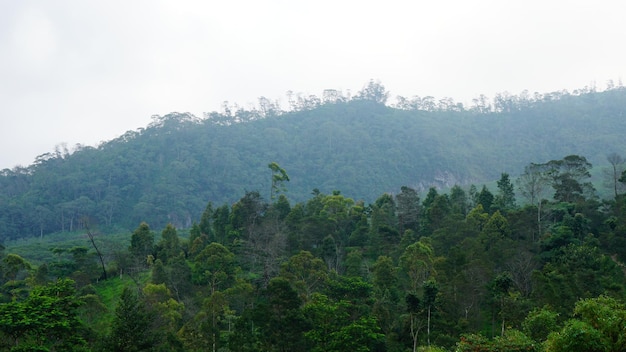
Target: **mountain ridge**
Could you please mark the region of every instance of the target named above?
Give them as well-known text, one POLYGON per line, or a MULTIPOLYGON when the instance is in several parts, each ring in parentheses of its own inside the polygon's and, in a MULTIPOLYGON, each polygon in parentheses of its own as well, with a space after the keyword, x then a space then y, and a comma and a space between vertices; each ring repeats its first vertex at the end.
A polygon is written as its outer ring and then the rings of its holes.
POLYGON ((40 156, 30 167, 3 171, 0 177, 2 208, 0 219, 3 228, 0 238, 13 238, 76 229, 85 217, 105 228, 116 227, 132 229, 141 221, 147 221, 158 228, 170 222, 180 227, 187 227, 197 220, 208 201, 218 205, 236 201, 247 191, 259 191, 264 198, 269 198, 271 183, 270 162, 277 162, 290 176, 287 195, 292 202, 304 201, 315 188, 327 194, 337 190, 354 199, 371 202, 381 194, 397 192, 402 185, 422 190, 432 186, 447 187, 457 184, 465 186, 497 179, 503 171, 516 177, 528 163, 557 159, 573 154, 583 155, 596 166, 603 164, 608 153, 625 151, 626 145, 619 131, 625 131, 626 90, 620 87, 602 92, 586 92, 576 95, 567 94, 543 95, 541 99, 507 96, 487 109, 463 109, 449 103, 446 107, 389 107, 376 95, 345 101, 333 101, 297 111, 284 112, 271 108, 231 113, 212 113, 200 118, 184 113, 155 116, 153 122, 145 128, 129 132, 97 147, 83 147, 72 152, 59 150, 40 156))

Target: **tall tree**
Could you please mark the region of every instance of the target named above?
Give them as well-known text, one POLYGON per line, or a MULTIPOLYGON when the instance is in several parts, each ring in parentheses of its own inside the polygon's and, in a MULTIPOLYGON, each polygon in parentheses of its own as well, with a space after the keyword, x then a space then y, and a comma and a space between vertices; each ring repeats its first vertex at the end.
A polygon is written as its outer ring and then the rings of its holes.
POLYGON ((133 351, 152 351, 158 344, 158 336, 151 328, 154 320, 154 316, 148 312, 143 302, 139 299, 138 295, 129 288, 125 287, 120 297, 111 326, 111 332, 107 339, 107 348, 112 351, 133 351))
POLYGON ((506 212, 515 208, 515 198, 514 187, 511 181, 508 173, 502 173, 500 179, 497 183, 498 192, 494 200, 495 205, 503 212, 507 213, 506 212))
POLYGON ((182 254, 181 244, 176 229, 171 223, 166 225, 161 234, 161 239, 157 246, 158 249, 157 258, 161 259, 166 265, 172 260, 176 257, 182 254))
POLYGON ((615 199, 618 195, 618 189, 621 188, 619 179, 620 179, 622 172, 624 172, 624 164, 626 161, 623 157, 616 153, 611 153, 607 156, 607 160, 611 166, 609 173, 609 177, 611 181, 611 185, 614 191, 615 199))
POLYGON ((419 227, 420 201, 417 191, 412 188, 402 185, 400 193, 396 195, 397 218, 398 222, 398 232, 403 235, 406 230, 412 230, 417 232, 419 227))
POLYGON ((379 104, 385 104, 388 98, 389 94, 386 90, 384 86, 378 81, 370 80, 366 86, 362 90, 358 92, 355 98, 357 99, 366 100, 372 101, 379 104))
POLYGON ((290 181, 285 169, 281 168, 276 162, 272 162, 267 166, 271 171, 272 175, 271 180, 271 185, 270 200, 273 201, 277 194, 282 191, 283 192, 287 190, 284 186, 284 182, 288 182, 290 181))
POLYGON ((140 263, 146 263, 146 259, 148 255, 154 255, 154 235, 150 229, 149 225, 143 221, 139 226, 133 233, 131 237, 131 244, 129 249, 134 258, 140 263))
POLYGON ((589 180, 591 176, 590 171, 592 165, 585 157, 576 155, 570 155, 560 160, 553 160, 547 163, 548 169, 548 174, 552 180, 552 186, 555 191, 554 196, 555 200, 563 202, 578 202, 582 201, 587 197, 592 196, 595 191, 594 187, 589 180))

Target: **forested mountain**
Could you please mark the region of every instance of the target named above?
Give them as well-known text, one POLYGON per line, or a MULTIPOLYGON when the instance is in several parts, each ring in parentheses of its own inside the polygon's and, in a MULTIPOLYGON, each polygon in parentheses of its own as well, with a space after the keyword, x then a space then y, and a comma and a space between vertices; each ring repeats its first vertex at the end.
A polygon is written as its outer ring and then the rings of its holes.
POLYGON ((33 166, 2 171, 0 205, 3 238, 43 236, 0 244, 0 351, 298 351, 307 352, 372 351, 382 352, 501 351, 626 351, 626 199, 622 133, 625 123, 621 119, 626 91, 620 88, 601 92, 533 96, 498 95, 492 105, 479 98, 470 110, 445 99, 436 104, 429 98, 399 99, 395 106, 386 106, 387 93, 374 82, 352 100, 328 93, 323 102, 310 97, 296 100, 289 113, 262 99, 261 109, 207 114, 202 120, 188 114, 157 115, 151 125, 94 148, 62 149, 38 158, 33 166), (599 200, 592 179, 592 164, 605 160, 608 166, 612 196, 599 200), (494 188, 473 184, 491 179, 496 180, 494 188), (443 191, 432 186, 452 186, 443 191))
POLYGON ((398 98, 397 103, 386 105, 388 94, 379 83, 371 83, 351 99, 329 90, 322 98, 299 96, 290 100, 290 109, 284 112, 273 102, 261 97, 259 107, 248 110, 226 106, 223 112, 206 113, 202 118, 179 113, 155 117, 150 125, 95 147, 60 148, 37 158, 33 165, 2 170, 0 176, 0 239, 17 238, 79 229, 86 218, 101 229, 131 229, 143 220, 159 228, 168 223, 187 228, 198 218, 207 202, 232 204, 244 191, 257 191, 267 200, 270 196, 272 173, 267 164, 275 162, 288 173, 290 181, 286 184, 289 200, 296 201, 306 200, 314 189, 328 193, 337 190, 353 198, 371 202, 382 192, 398 193, 402 185, 422 191, 435 186, 469 185, 497 179, 503 171, 516 176, 531 162, 541 163, 571 155, 582 155, 596 166, 606 164, 606 154, 626 151, 626 143, 621 132, 626 130, 626 89, 619 87, 602 92, 590 90, 529 95, 500 94, 491 102, 482 97, 466 108, 450 99, 435 100, 431 97, 398 98))

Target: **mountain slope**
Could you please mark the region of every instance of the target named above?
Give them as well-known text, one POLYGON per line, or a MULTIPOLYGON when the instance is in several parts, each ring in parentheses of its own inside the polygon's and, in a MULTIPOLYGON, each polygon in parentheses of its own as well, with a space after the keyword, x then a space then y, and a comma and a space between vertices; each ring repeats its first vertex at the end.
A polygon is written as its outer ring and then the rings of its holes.
POLYGON ((237 200, 247 191, 258 191, 268 199, 271 185, 271 173, 267 166, 273 160, 286 170, 291 180, 287 185, 289 199, 302 202, 316 188, 325 193, 337 190, 350 197, 370 202, 385 192, 396 192, 404 185, 420 189, 432 186, 478 183, 498 178, 502 171, 517 176, 530 162, 544 162, 572 154, 585 156, 596 165, 602 164, 609 152, 625 153, 626 143, 621 132, 626 130, 626 90, 620 88, 604 92, 589 92, 577 95, 545 95, 538 99, 510 98, 509 104, 500 104, 496 112, 478 113, 473 110, 439 109, 432 111, 395 109, 370 100, 357 100, 325 104, 309 110, 270 115, 245 122, 236 122, 234 117, 209 114, 207 119, 174 113, 157 119, 145 129, 129 132, 96 148, 83 147, 72 153, 61 151, 40 156, 35 164, 23 169, 3 170, 0 176, 0 239, 21 237, 80 228, 85 218, 102 228, 119 227, 132 229, 141 221, 146 221, 157 229, 168 222, 185 227, 198 219, 207 202, 219 205, 237 200))

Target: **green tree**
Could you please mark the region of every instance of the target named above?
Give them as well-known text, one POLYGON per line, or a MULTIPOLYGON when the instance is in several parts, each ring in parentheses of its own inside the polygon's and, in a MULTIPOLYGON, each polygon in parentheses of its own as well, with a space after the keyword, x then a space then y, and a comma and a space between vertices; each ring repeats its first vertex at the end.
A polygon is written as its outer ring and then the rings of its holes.
POLYGON ((48 350, 73 350, 80 351, 87 350, 84 336, 86 332, 78 316, 78 307, 83 303, 77 296, 73 281, 68 279, 62 279, 47 285, 34 288, 25 300, 0 304, 0 334, 3 335, 8 348, 15 349, 30 350, 29 348, 38 348, 48 350))
POLYGON ((145 304, 139 299, 138 295, 129 288, 125 287, 120 297, 111 326, 111 332, 107 339, 106 344, 108 350, 115 351, 152 351, 159 343, 158 335, 152 329, 153 323, 155 318, 146 308, 145 304))
POLYGON ((435 266, 434 268, 435 258, 434 251, 428 237, 422 237, 419 241, 407 247, 400 258, 400 267, 408 279, 408 284, 409 292, 414 293, 418 293, 421 288, 423 283, 435 274, 435 266))
POLYGON ((514 187, 511 181, 508 173, 502 173, 500 179, 497 183, 498 192, 494 199, 494 204, 504 213, 515 208, 516 204, 515 199, 514 187))
POLYGON ((215 213, 213 209, 213 205, 210 201, 201 215, 201 219, 199 225, 200 233, 205 236, 206 236, 209 242, 216 241, 216 236, 214 235, 213 226, 214 217, 215 213))
POLYGON ((179 334, 183 340, 187 351, 206 351, 208 347, 213 352, 220 350, 224 342, 224 335, 228 327, 224 325, 227 323, 228 316, 231 312, 228 306, 228 301, 226 295, 220 291, 216 291, 204 300, 200 311, 180 329, 179 334))
POLYGON ((166 266, 171 260, 182 254, 182 249, 178 235, 176 229, 172 224, 168 224, 163 230, 161 234, 161 239, 157 245, 158 252, 157 253, 157 258, 161 259, 166 266))
POLYGON ((288 176, 285 170, 279 166, 276 162, 271 162, 268 166, 272 173, 271 181, 271 186, 270 199, 273 201, 276 196, 280 191, 285 192, 286 190, 283 183, 290 181, 288 176))
POLYGON ((605 340, 609 347, 607 351, 615 352, 626 350, 626 337, 625 333, 626 327, 626 305, 612 297, 603 295, 595 298, 584 299, 577 302, 574 309, 574 316, 578 319, 589 324, 600 332, 604 336, 605 340))
POLYGON ((552 186, 555 191, 554 196, 555 200, 563 202, 569 202, 573 203, 583 201, 587 196, 592 196, 595 191, 592 184, 588 181, 591 176, 589 171, 592 167, 591 163, 587 161, 585 157, 574 155, 570 155, 560 160, 553 160, 547 163, 548 173, 552 181, 552 186))
POLYGON ((344 301, 336 302, 331 301, 328 297, 322 294, 316 293, 312 295, 310 300, 303 309, 304 314, 310 325, 311 329, 305 332, 305 338, 310 342, 311 348, 311 352, 330 352, 333 344, 333 333, 339 330, 341 327, 349 322, 349 313, 346 306, 348 303, 344 301))
POLYGON ((20 256, 16 254, 11 253, 2 258, 1 265, 0 269, 1 269, 4 280, 16 280, 21 277, 26 273, 32 269, 30 263, 20 256))
POLYGON ((177 336, 177 332, 180 326, 185 308, 184 304, 175 300, 172 296, 171 291, 167 288, 165 284, 155 284, 147 283, 142 290, 142 298, 148 315, 154 317, 154 319, 151 324, 151 329, 162 337, 159 343, 158 351, 182 351, 182 343, 177 336))
POLYGON ((323 286, 328 276, 328 272, 327 268, 322 260, 313 256, 309 251, 302 251, 297 254, 289 258, 288 261, 281 265, 280 276, 288 279, 299 295, 304 302, 308 301, 313 293, 320 290, 323 286))
POLYGON ((469 210, 469 205, 467 193, 458 185, 454 185, 450 191, 450 201, 451 209, 452 213, 461 214, 464 218, 469 210))
POLYGON ((406 186, 402 186, 399 195, 397 193, 395 202, 397 206, 398 232, 403 233, 407 230, 412 230, 417 232, 419 228, 420 200, 416 190, 406 186))
POLYGON ((492 208, 492 205, 494 201, 494 197, 493 195, 485 185, 484 184, 478 196, 478 203, 482 205, 484 210, 490 213, 492 208))
POLYGON ((214 242, 210 244, 194 258, 192 270, 192 277, 194 283, 202 285, 209 285, 211 293, 227 288, 234 282, 238 268, 235 262, 235 255, 222 245, 214 242))
POLYGON ((375 318, 364 316, 337 331, 332 334, 333 338, 330 344, 330 351, 354 351, 361 352, 378 351, 384 349, 384 334, 382 334, 375 318))
POLYGON ((257 318, 256 323, 260 329, 262 346, 264 351, 278 351, 282 352, 293 351, 301 351, 305 350, 304 343, 304 332, 308 328, 301 309, 302 302, 298 296, 297 292, 292 288, 288 280, 281 277, 271 279, 264 293, 266 299, 266 303, 261 305, 257 308, 257 318))
POLYGON ((522 331, 529 337, 539 343, 545 341, 550 333, 559 330, 558 318, 559 314, 550 310, 550 309, 544 307, 540 309, 536 308, 530 312, 522 323, 522 331))
POLYGON ((358 92, 355 98, 361 100, 366 100, 374 102, 380 104, 385 104, 388 98, 389 94, 386 90, 384 86, 378 81, 370 80, 366 86, 362 90, 358 92))
POLYGON ((545 352, 552 352, 581 351, 592 352, 601 352, 610 351, 609 347, 606 340, 599 331, 589 324, 585 322, 577 320, 568 320, 560 332, 553 332, 549 335, 545 345, 545 352))
POLYGON ((229 238, 229 234, 232 228, 229 218, 230 214, 230 207, 225 204, 215 209, 213 213, 212 218, 213 227, 215 232, 216 241, 224 245, 227 245, 229 238))
POLYGON ((143 221, 139 226, 133 233, 131 237, 131 244, 129 249, 134 258, 140 263, 146 263, 146 259, 148 255, 154 255, 154 235, 150 229, 149 225, 143 221))

